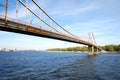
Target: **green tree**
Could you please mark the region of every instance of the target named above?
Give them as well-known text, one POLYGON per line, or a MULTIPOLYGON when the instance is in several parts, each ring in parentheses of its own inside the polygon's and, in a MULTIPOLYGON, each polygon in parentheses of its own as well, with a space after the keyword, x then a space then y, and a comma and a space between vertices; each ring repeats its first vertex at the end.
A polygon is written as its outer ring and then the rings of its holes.
POLYGON ((108 51, 109 51, 113 52, 114 50, 113 46, 112 45, 108 45, 104 47, 106 48, 105 49, 108 51))

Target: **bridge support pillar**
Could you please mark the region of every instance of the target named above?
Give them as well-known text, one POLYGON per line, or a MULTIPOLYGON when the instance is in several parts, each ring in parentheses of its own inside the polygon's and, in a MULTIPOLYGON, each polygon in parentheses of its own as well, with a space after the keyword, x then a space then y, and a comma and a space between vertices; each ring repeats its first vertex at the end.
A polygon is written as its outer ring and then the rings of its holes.
POLYGON ((94 55, 99 54, 99 52, 98 48, 96 48, 93 46, 88 46, 88 54, 90 55, 94 55))
POLYGON ((88 46, 89 53, 87 54, 92 55, 96 54, 95 53, 95 51, 94 46, 88 46))
POLYGON ((98 47, 96 50, 96 53, 98 53, 98 47))

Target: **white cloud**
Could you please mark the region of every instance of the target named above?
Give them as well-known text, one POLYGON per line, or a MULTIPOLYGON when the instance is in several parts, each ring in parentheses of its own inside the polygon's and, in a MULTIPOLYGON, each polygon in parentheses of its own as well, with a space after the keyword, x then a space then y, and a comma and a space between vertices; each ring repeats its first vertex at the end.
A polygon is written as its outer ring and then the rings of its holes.
POLYGON ((25 42, 26 42, 33 41, 28 38, 24 38, 22 37, 20 38, 16 38, 16 41, 25 42))
POLYGON ((71 27, 69 26, 65 26, 65 29, 69 29, 71 27))
MULTIPOLYGON (((73 29, 70 30, 72 30, 76 29, 76 31, 79 30, 91 30, 93 31, 106 29, 110 28, 108 29, 113 28, 113 25, 112 27, 111 23, 117 20, 113 19, 106 19, 100 20, 102 19, 95 19, 97 20, 93 20, 85 22, 76 22, 69 25, 67 26, 69 26, 73 29)), ((115 28, 116 27, 114 27, 114 28, 115 28)))
MULTIPOLYGON (((59 16, 57 15, 65 16, 69 16, 78 15, 79 13, 79 15, 83 13, 85 13, 89 11, 97 9, 97 7, 95 3, 94 2, 88 3, 90 4, 87 3, 79 4, 79 7, 77 3, 76 4, 72 4, 72 1, 68 1, 67 3, 69 4, 66 5, 62 4, 62 1, 61 3, 57 3, 57 5, 53 7, 55 8, 51 10, 54 10, 52 11, 51 12, 52 15, 56 15, 59 16), (84 4, 84 5, 83 6, 83 4, 84 4), (62 6, 61 7, 61 5, 62 5, 62 6), (82 5, 82 6, 81 7, 81 5, 82 5), (66 6, 67 6, 67 7, 66 8, 66 6)), ((79 2, 78 1, 78 3, 79 3, 79 2)))
POLYGON ((115 44, 120 44, 120 38, 118 37, 110 36, 104 37, 104 36, 100 38, 96 38, 96 43, 97 41, 98 45, 102 45, 115 44))
MULTIPOLYGON (((23 5, 19 3, 18 6, 18 19, 25 18, 26 16, 26 9, 23 5)), ((16 7, 15 5, 13 9, 9 9, 8 12, 8 17, 12 18, 16 18, 16 7)), ((35 3, 29 3, 28 5, 31 9, 31 10, 35 11, 39 9, 33 4, 35 3), (31 5, 32 5, 32 6, 31 7, 31 5)), ((29 11, 27 11, 27 16, 30 16, 31 15, 29 11)))
MULTIPOLYGON (((119 32, 117 28, 119 28, 119 26, 115 26, 113 25, 117 23, 113 23, 117 20, 113 19, 103 19, 105 20, 97 19, 99 20, 95 19, 97 20, 93 20, 86 22, 79 22, 73 23, 67 26, 70 26, 69 31, 75 34, 76 35, 80 36, 81 39, 88 40, 89 38, 87 33, 92 32, 93 32, 96 38, 110 36, 112 36, 116 34, 114 31, 119 32)), ((110 38, 106 39, 107 40, 110 38)), ((118 32, 117 34, 119 34, 118 32)), ((106 42, 107 44, 107 41, 106 42)))
POLYGON ((11 32, 0 31, 0 36, 9 34, 11 32))

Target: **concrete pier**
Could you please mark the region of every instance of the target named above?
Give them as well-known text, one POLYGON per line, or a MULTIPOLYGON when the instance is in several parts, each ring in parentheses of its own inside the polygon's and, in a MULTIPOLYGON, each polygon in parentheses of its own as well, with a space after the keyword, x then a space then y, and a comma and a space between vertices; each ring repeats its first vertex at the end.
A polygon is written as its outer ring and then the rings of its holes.
POLYGON ((88 50, 89 50, 88 54, 91 55, 95 55, 99 53, 97 48, 96 48, 93 46, 88 46, 88 50))

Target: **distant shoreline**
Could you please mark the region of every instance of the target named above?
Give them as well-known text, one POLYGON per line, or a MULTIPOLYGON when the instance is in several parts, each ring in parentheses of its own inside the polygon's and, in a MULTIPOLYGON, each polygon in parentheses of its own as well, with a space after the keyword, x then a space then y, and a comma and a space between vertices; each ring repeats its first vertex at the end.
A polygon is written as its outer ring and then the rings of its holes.
MULTIPOLYGON (((88 51, 46 51, 49 52, 79 52, 88 53, 88 51)), ((120 53, 120 51, 114 51, 112 52, 108 51, 103 53, 120 53)))

